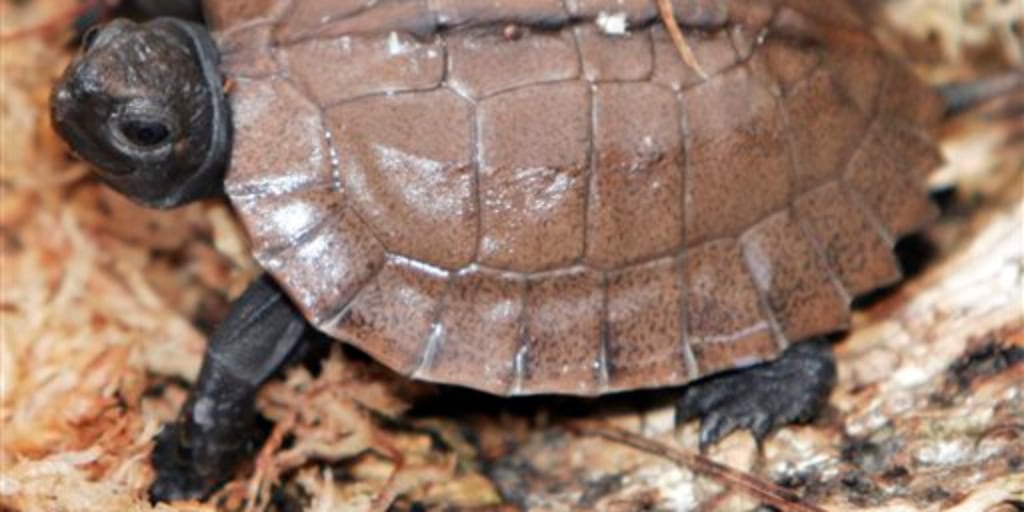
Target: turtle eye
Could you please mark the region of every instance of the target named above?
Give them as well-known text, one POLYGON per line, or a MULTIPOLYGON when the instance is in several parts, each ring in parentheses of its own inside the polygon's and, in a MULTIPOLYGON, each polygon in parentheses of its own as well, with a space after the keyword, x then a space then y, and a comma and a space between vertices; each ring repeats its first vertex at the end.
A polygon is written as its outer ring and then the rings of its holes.
POLYGON ((126 139, 136 146, 145 147, 151 147, 159 145, 166 141, 170 134, 169 128, 163 123, 156 121, 129 120, 121 123, 120 130, 126 139))
POLYGON ((95 43, 97 39, 101 29, 101 27, 97 25, 90 28, 86 31, 82 37, 82 50, 87 53, 92 47, 95 43))

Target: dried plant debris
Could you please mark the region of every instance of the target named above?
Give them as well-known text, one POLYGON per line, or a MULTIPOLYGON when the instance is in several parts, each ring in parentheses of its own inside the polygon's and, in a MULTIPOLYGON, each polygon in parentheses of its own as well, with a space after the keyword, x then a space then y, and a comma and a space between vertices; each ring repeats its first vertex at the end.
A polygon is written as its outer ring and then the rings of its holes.
POLYGON ((912 57, 925 63, 931 77, 940 80, 968 76, 980 66, 984 69, 1002 69, 1024 66, 1024 7, 1016 0, 967 0, 947 1, 925 0, 875 0, 879 5, 878 14, 888 36, 895 40, 912 57))
MULTIPOLYGON (((24 31, 76 10, 75 0, 31 1, 1 3, 2 34, 24 34, 3 41, 0 144, 0 511, 407 510, 732 510, 1011 511, 1024 504, 1024 113, 1024 93, 1006 96, 944 127, 946 166, 932 177, 945 213, 940 223, 900 249, 920 270, 901 286, 865 301, 850 335, 837 344, 839 383, 827 413, 811 425, 783 429, 759 448, 746 433, 733 434, 699 458, 694 424, 674 429, 671 392, 637 393, 595 400, 537 398, 502 400, 467 391, 410 383, 351 350, 327 344, 321 362, 293 365, 259 394, 260 412, 274 423, 268 441, 253 463, 208 502, 152 506, 144 497, 152 475, 148 460, 154 435, 177 411, 198 368, 206 335, 226 312, 227 304, 259 270, 248 257, 246 239, 226 205, 213 201, 166 213, 139 209, 96 183, 49 130, 46 105, 50 85, 69 57, 61 31, 24 31)), ((932 80, 968 79, 1021 65, 1019 1, 875 0, 892 24, 885 34, 932 80)))

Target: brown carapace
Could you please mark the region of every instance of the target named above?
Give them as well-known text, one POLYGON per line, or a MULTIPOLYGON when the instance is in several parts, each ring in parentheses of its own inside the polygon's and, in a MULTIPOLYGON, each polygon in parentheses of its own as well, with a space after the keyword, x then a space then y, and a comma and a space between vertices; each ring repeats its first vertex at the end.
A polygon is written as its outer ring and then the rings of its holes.
POLYGON ((846 327, 852 298, 900 279, 893 243, 936 216, 922 180, 940 161, 929 132, 941 113, 941 99, 880 48, 860 15, 844 0, 692 0, 675 2, 674 13, 706 77, 684 63, 663 25, 654 0, 307 0, 207 0, 205 7, 231 88, 234 142, 225 188, 252 237, 255 255, 318 329, 355 345, 402 374, 504 394, 559 393, 588 395, 621 390, 683 384, 703 375, 772 358, 791 343, 846 327))

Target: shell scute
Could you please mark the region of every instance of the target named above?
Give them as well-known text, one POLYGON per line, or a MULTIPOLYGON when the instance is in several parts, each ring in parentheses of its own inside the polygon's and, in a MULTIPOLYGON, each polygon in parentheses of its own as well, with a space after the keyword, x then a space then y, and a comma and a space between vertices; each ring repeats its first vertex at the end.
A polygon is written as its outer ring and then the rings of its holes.
POLYGON ((307 315, 313 324, 322 329, 346 309, 352 299, 379 271, 385 262, 385 250, 362 221, 349 209, 345 209, 330 222, 324 222, 308 236, 282 251, 267 255, 256 255, 260 264, 274 275, 288 294, 307 315))
POLYGON ((839 278, 849 297, 855 297, 868 292, 877 287, 893 283, 901 279, 901 271, 886 238, 864 210, 839 183, 834 182, 802 195, 795 203, 796 216, 803 221, 811 238, 824 256, 830 268, 839 278))
POLYGON ((587 238, 585 262, 598 268, 618 268, 654 254, 667 254, 682 247, 683 213, 684 157, 682 143, 682 120, 678 101, 671 90, 652 84, 598 84, 593 91, 593 150, 587 218, 587 238), (662 206, 658 208, 638 208, 649 204, 662 206))
POLYGON ((583 252, 585 203, 589 154, 590 112, 590 90, 579 82, 564 82, 522 88, 487 99, 479 104, 479 173, 481 229, 480 262, 491 267, 522 272, 532 272, 564 266, 580 258, 583 252))
POLYGON ((302 189, 278 195, 253 195, 236 197, 233 203, 253 241, 253 250, 258 256, 265 257, 299 243, 325 224, 333 221, 344 209, 343 195, 329 187, 302 189))
POLYGON ((477 249, 477 200, 475 187, 474 122, 473 108, 462 98, 448 90, 439 89, 424 93, 370 96, 329 109, 327 115, 338 157, 338 176, 351 206, 358 210, 391 253, 411 255, 428 264, 450 269, 460 268, 471 263, 477 249))
POLYGON ((754 223, 787 205, 794 187, 791 155, 788 149, 783 114, 777 99, 744 68, 736 68, 692 89, 684 91, 682 99, 687 128, 685 137, 688 169, 685 194, 686 240, 689 245, 724 236, 735 236, 754 223))
POLYGON ((448 37, 449 70, 447 81, 450 86, 466 96, 478 99, 515 88, 548 82, 556 82, 575 78, 580 75, 580 63, 575 39, 569 31, 548 32, 510 37, 492 30, 468 30, 455 33, 448 37))
POLYGON ((333 182, 330 151, 320 116, 320 109, 287 81, 273 78, 260 80, 238 79, 231 96, 231 103, 234 127, 234 138, 230 166, 225 181, 225 187, 230 197, 279 194, 290 191, 328 186, 333 182))
POLYGON ((575 28, 575 35, 579 49, 584 76, 591 83, 645 80, 653 74, 653 49, 650 31, 637 31, 627 33, 615 38, 609 38, 600 27, 593 25, 585 25, 575 28))
POLYGON ((694 355, 697 371, 702 375, 737 366, 749 365, 774 357, 780 348, 773 335, 769 319, 762 308, 759 293, 748 272, 735 239, 722 239, 706 243, 686 253, 684 271, 686 315, 686 335, 694 355))
POLYGON ((471 269, 454 277, 445 297, 438 324, 439 335, 433 350, 414 376, 433 381, 460 384, 471 382, 480 389, 494 393, 507 394, 514 388, 518 366, 525 292, 525 282, 522 278, 505 276, 491 271, 471 269))
MULTIPOLYGON (((676 91, 695 87, 706 80, 699 73, 680 59, 679 51, 664 28, 656 27, 650 30, 653 48, 654 71, 651 80, 655 83, 666 86, 676 91)), ((714 77, 735 66, 741 61, 728 34, 721 31, 710 34, 698 34, 693 37, 693 52, 703 71, 710 77, 714 77)))
POLYGON ((607 380, 604 343, 604 285, 601 273, 583 268, 575 268, 568 271, 533 279, 527 283, 524 303, 523 328, 518 357, 521 374, 512 391, 516 393, 546 393, 571 391, 575 394, 590 395, 604 391, 607 387, 607 380))
POLYGON ((436 88, 442 81, 445 71, 445 49, 439 37, 426 40, 395 32, 385 38, 354 35, 325 39, 310 39, 284 48, 281 54, 295 78, 318 105, 333 105, 350 99, 373 94, 395 93, 436 88))
POLYGON ((426 356, 438 310, 448 282, 448 276, 441 272, 422 272, 418 266, 402 259, 390 258, 370 283, 365 285, 351 302, 344 314, 335 322, 325 326, 325 330, 337 338, 366 340, 362 346, 367 353, 378 360, 391 361, 393 369, 405 374, 412 374, 426 356))
POLYGON ((664 385, 681 384, 696 377, 693 356, 682 333, 683 303, 682 263, 680 258, 667 257, 642 265, 636 265, 608 277, 608 318, 606 343, 608 384, 610 389, 630 389, 648 386, 651 375, 664 375, 664 385))
POLYGON ((796 194, 835 180, 841 174, 857 149, 862 135, 868 128, 871 118, 858 109, 855 104, 840 92, 827 72, 819 70, 787 94, 783 101, 789 121, 787 131, 793 150, 796 194))
POLYGON ((851 161, 845 175, 845 181, 865 203, 881 224, 893 242, 899 237, 914 232, 938 216, 938 209, 928 198, 924 183, 902 157, 891 154, 884 138, 887 130, 883 128, 885 121, 883 117, 876 120, 863 143, 851 161))
POLYGON ((760 222, 739 239, 746 266, 776 323, 778 329, 787 342, 794 342, 817 335, 827 334, 847 325, 849 320, 849 299, 832 275, 830 269, 806 236, 790 211, 782 211, 760 222))
POLYGON ((649 0, 531 0, 519 2, 444 0, 310 0, 285 9, 283 0, 242 6, 238 0, 209 0, 223 71, 231 79, 236 141, 225 186, 252 238, 255 254, 315 325, 413 378, 469 386, 500 394, 551 393, 583 394, 681 384, 703 375, 772 358, 791 341, 845 327, 850 298, 899 279, 892 244, 936 214, 925 194, 921 177, 941 160, 928 133, 941 109, 936 96, 874 42, 856 8, 844 0, 677 0, 675 14, 706 76, 683 63, 649 0))

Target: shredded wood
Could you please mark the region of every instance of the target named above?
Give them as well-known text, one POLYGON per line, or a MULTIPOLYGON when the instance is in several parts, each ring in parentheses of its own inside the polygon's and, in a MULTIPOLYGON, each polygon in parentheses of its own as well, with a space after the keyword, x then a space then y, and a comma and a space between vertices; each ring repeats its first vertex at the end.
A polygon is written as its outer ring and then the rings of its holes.
MULTIPOLYGON (((772 496, 751 497, 666 455, 696 452, 696 424, 673 429, 670 397, 652 393, 592 401, 540 399, 509 401, 404 381, 365 358, 334 347, 317 373, 299 365, 262 389, 258 408, 276 425, 260 454, 208 503, 149 504, 145 492, 153 476, 148 460, 154 434, 175 416, 198 369, 206 337, 258 269, 248 255, 246 238, 225 203, 212 201, 165 213, 140 209, 94 181, 83 164, 70 157, 49 126, 46 104, 50 85, 70 57, 65 19, 81 5, 74 0, 30 0, 0 4, 0 34, 19 34, 3 40, 0 64, 0 441, 0 511, 74 511, 353 510, 408 509, 569 510, 751 510, 772 496), (573 428, 580 421, 626 435, 614 440, 581 434, 573 428), (651 452, 647 454, 622 442, 639 438, 651 452)), ((812 425, 786 428, 767 440, 761 452, 745 432, 731 435, 705 456, 764 489, 781 489, 816 509, 889 512, 918 510, 1003 511, 1024 500, 1024 309, 1024 103, 1024 93, 991 101, 982 111, 947 123, 943 135, 947 164, 931 177, 935 188, 957 187, 940 222, 925 233, 932 255, 903 285, 871 302, 856 315, 851 335, 837 345, 839 383, 827 413, 812 425)), ((1020 46, 1012 31, 1021 18, 1010 1, 880 0, 886 35, 930 80, 966 79, 1021 65, 1020 46)))

